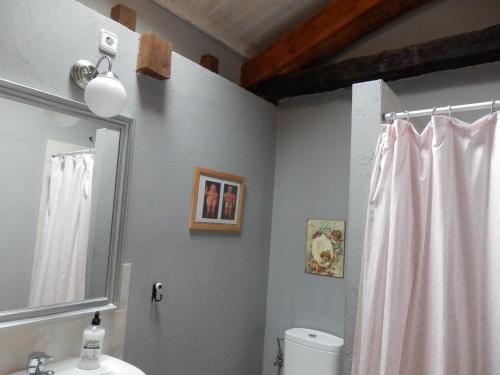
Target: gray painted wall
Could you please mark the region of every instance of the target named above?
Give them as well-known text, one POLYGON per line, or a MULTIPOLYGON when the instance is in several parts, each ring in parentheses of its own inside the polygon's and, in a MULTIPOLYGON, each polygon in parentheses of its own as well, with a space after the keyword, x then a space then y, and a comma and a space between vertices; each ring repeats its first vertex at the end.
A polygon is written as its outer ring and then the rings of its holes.
POLYGON ((350 159, 349 212, 346 250, 347 254, 346 261, 346 270, 347 282, 346 291, 344 367, 344 375, 350 374, 351 370, 353 343, 356 325, 357 306, 359 279, 362 259, 367 206, 375 147, 380 128, 381 119, 383 111, 397 111, 402 110, 401 104, 387 86, 381 80, 358 84, 353 86, 352 104, 351 151, 350 159))
POLYGON ((87 298, 95 298, 105 295, 109 254, 109 247, 111 240, 114 201, 116 186, 116 175, 118 160, 120 136, 120 132, 115 130, 103 128, 97 130, 95 140, 95 158, 92 182, 92 190, 91 201, 92 207, 89 234, 89 242, 87 264, 87 290, 86 294, 87 298))
POLYGON ((137 34, 75 1, 45 0, 8 0, 3 2, 0 17, 0 47, 2 51, 0 77, 79 101, 83 101, 83 93, 69 81, 69 68, 74 61, 84 58, 95 61, 99 55, 96 36, 100 28, 105 28, 119 35, 121 48, 112 65, 130 94, 124 114, 137 118, 125 240, 125 259, 133 264, 128 316, 125 359, 142 368, 149 375, 178 374, 254 375, 261 372, 273 188, 276 111, 275 107, 177 54, 173 55, 172 78, 163 82, 136 75, 135 70, 138 42, 137 34), (196 164, 246 176, 248 189, 242 232, 237 234, 189 232, 187 228, 193 171, 196 164), (150 304, 151 284, 157 280, 166 284, 164 301, 154 306, 150 304))
MULTIPOLYGON (((207 53, 219 57, 219 71, 220 75, 236 83, 239 83, 240 69, 242 58, 211 37, 166 10, 151 0, 78 0, 78 1, 106 16, 110 17, 112 7, 119 3, 125 4, 138 12, 136 30, 138 32, 154 31, 168 40, 173 43, 173 50, 196 63, 199 63, 201 56, 207 53)), ((119 41, 119 48, 123 47, 119 41)))
MULTIPOLYGON (((96 60, 99 55, 95 37, 102 26, 119 35, 121 48, 113 66, 129 91, 129 103, 124 113, 136 117, 137 123, 128 217, 125 242, 126 259, 134 263, 127 335, 126 359, 141 367, 149 374, 255 374, 260 372, 264 326, 268 264, 278 279, 270 277, 267 337, 271 339, 291 325, 308 325, 335 333, 343 327, 336 311, 343 303, 342 280, 324 280, 303 274, 304 220, 309 216, 329 216, 346 209, 345 201, 334 200, 334 190, 315 186, 307 179, 317 165, 333 173, 324 179, 335 187, 334 169, 324 160, 316 161, 319 153, 303 146, 338 142, 333 136, 340 132, 339 138, 347 137, 346 128, 328 127, 329 123, 344 123, 335 120, 337 113, 348 121, 348 100, 341 92, 296 100, 296 111, 285 103, 280 119, 277 153, 276 195, 283 194, 283 199, 276 197, 273 225, 272 256, 268 263, 274 171, 274 157, 276 112, 274 107, 174 53, 172 80, 161 82, 134 75, 138 35, 74 1, 43 0, 3 1, 0 16, 0 47, 2 51, 0 77, 76 100, 83 101, 82 93, 70 83, 67 72, 70 65, 79 58, 96 60), (248 185, 242 234, 190 233, 187 229, 193 167, 201 165, 247 176, 248 185), (149 305, 150 287, 155 280, 166 283, 166 301, 154 306, 149 305), (279 236, 289 234, 296 239, 290 247, 295 255, 278 264, 276 257, 282 254, 279 236), (309 188, 319 196, 331 194, 331 200, 315 200, 302 207, 309 188), (301 301, 321 305, 325 309, 309 310, 301 301), (279 274, 296 288, 282 288, 279 274), (333 297, 326 301, 318 298, 329 292, 333 297), (286 134, 283 119, 290 125, 290 132, 286 134), (281 221, 298 230, 292 233, 281 221), (307 132, 307 126, 321 130, 317 132, 307 132), (291 211, 287 204, 304 209, 291 211)), ((498 64, 461 71, 448 72, 392 84, 408 104, 432 106, 438 100, 466 102, 476 97, 498 97, 498 64)), ((373 139, 361 132, 352 137, 353 148, 360 152, 360 177, 370 168, 374 145, 373 139)), ((339 157, 347 163, 346 155, 349 144, 338 144, 343 151, 339 157)), ((366 177, 353 178, 350 185, 369 183, 366 177)), ((349 222, 346 233, 364 225, 349 222)), ((267 340, 266 367, 273 348, 267 340)), ((349 194, 351 200, 367 201, 362 195, 349 194)), ((358 275, 348 274, 348 283, 357 281, 358 275)), ((328 149, 328 160, 336 154, 334 149, 328 149)), ((348 244, 347 253, 358 251, 348 244)), ((352 309, 348 299, 346 308, 352 313, 352 309)), ((344 326, 354 327, 349 319, 344 326)))
MULTIPOLYGON (((500 63, 493 63, 480 66, 425 75, 420 77, 392 82, 388 82, 388 86, 394 91, 404 104, 410 108, 431 108, 434 106, 442 106, 487 101, 500 98, 500 63)), ((465 121, 473 121, 485 114, 490 110, 485 110, 481 111, 456 113, 455 116, 465 121)), ((421 124, 426 125, 428 118, 423 118, 421 124)))
POLYGON ((305 231, 307 218, 347 219, 348 197, 351 90, 341 90, 328 94, 304 97, 284 102, 279 111, 276 150, 276 167, 267 305, 263 375, 276 374, 273 364, 277 350, 276 337, 282 337, 286 329, 297 327, 313 328, 343 337, 344 327, 344 308, 345 280, 311 275, 304 272, 305 245, 305 231))
POLYGON ((135 143, 132 188, 129 207, 129 222, 126 239, 127 257, 133 264, 129 320, 126 348, 126 358, 143 366, 148 374, 170 374, 189 375, 208 374, 227 375, 231 374, 254 375, 261 371, 274 171, 274 152, 276 111, 274 107, 177 55, 174 61, 174 78, 166 85, 149 79, 141 83, 141 107, 137 107, 138 126, 135 143), (193 171, 197 165, 246 176, 247 186, 243 227, 241 234, 231 233, 188 232, 187 228, 193 171), (151 283, 162 280, 166 286, 164 302, 151 306, 149 302, 151 283))

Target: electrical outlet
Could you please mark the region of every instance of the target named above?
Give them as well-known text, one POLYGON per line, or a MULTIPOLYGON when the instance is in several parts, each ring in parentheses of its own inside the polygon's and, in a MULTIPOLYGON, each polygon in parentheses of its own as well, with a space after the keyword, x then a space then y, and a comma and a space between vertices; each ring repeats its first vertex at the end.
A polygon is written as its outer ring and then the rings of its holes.
POLYGON ((118 39, 117 35, 106 30, 102 29, 101 30, 100 32, 99 47, 102 51, 112 55, 116 54, 118 50, 118 39))

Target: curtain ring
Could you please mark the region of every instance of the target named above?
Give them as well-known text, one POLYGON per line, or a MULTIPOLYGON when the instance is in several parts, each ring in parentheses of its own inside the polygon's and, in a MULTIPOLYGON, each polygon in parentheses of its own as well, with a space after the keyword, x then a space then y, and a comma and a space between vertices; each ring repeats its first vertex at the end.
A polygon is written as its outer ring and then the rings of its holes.
POLYGON ((432 110, 432 112, 431 116, 435 116, 435 114, 437 109, 436 105, 432 110))
POLYGON ((491 103, 491 114, 495 113, 496 111, 496 101, 494 98, 491 103))
POLYGON ((452 117, 452 109, 451 105, 449 105, 447 106, 448 110, 448 116, 451 117, 452 117))
POLYGON ((408 110, 405 110, 406 119, 409 123, 410 121, 410 116, 408 110))
POLYGON ((389 120, 388 118, 389 123, 393 124, 396 118, 396 112, 390 112, 389 115, 389 120))

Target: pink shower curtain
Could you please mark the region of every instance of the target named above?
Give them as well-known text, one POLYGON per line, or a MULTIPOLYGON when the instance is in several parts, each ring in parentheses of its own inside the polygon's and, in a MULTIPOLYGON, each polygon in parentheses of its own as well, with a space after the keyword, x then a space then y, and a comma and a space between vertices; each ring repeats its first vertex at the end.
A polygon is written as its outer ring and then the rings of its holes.
POLYGON ((384 125, 378 142, 370 192, 353 359, 353 375, 500 375, 500 134, 497 114, 493 113, 470 124, 445 116, 434 116, 422 134, 418 134, 409 122, 400 120, 391 125, 384 125))

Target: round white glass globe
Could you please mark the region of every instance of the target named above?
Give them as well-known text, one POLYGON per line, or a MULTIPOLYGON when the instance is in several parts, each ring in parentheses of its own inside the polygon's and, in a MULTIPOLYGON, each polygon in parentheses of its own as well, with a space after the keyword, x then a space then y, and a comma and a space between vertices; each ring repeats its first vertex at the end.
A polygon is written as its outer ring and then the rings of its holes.
POLYGON ((85 101, 92 112, 102 117, 112 117, 118 115, 123 109, 126 103, 127 98, 127 94, 125 89, 119 80, 111 74, 102 74, 91 80, 86 87, 84 95, 85 101))

